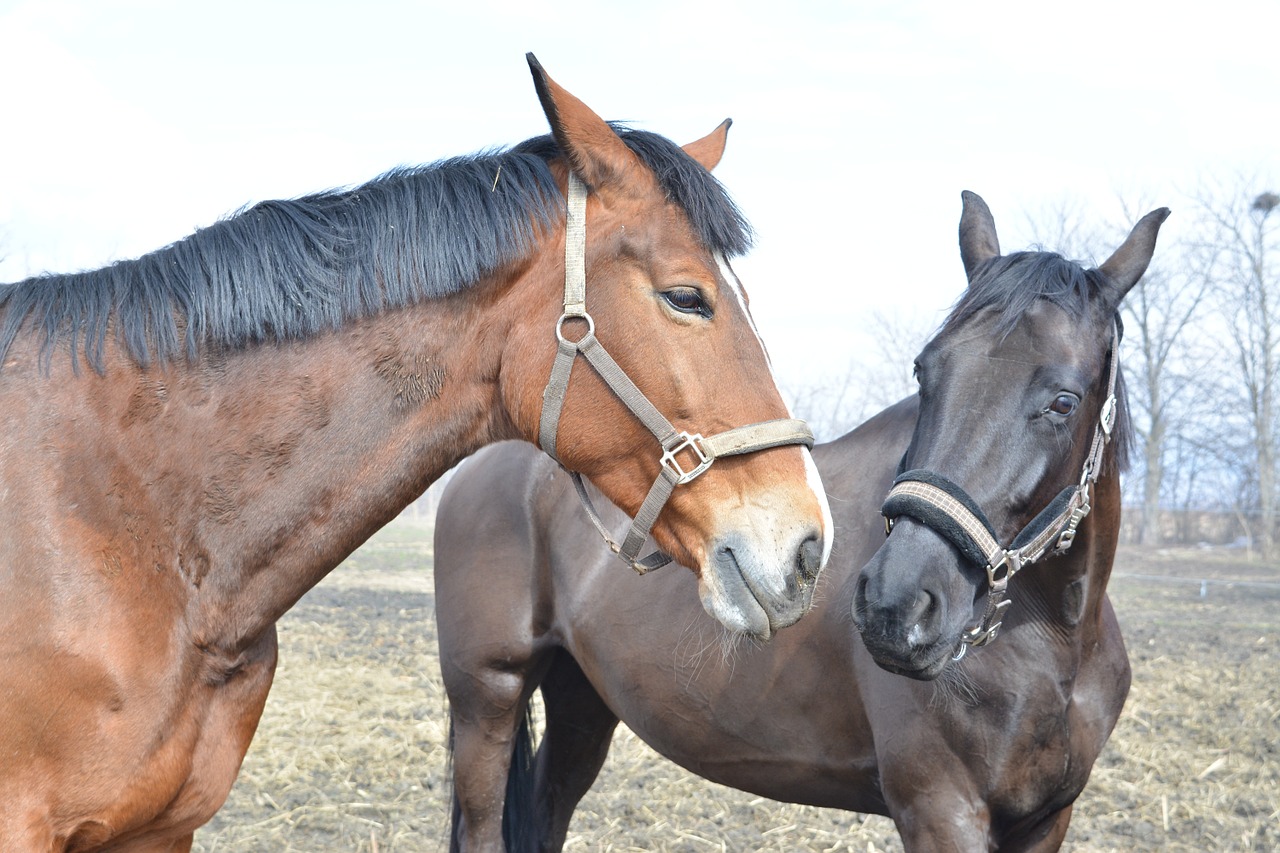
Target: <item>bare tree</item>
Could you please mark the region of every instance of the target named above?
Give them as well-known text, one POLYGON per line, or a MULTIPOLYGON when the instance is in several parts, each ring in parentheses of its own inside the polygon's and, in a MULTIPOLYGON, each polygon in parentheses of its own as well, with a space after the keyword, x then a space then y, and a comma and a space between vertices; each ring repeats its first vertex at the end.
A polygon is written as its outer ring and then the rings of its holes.
POLYGON ((1207 359, 1185 332, 1199 315, 1213 278, 1187 262, 1181 245, 1162 245, 1152 266, 1122 305, 1127 334, 1128 389, 1140 446, 1142 523, 1138 533, 1142 544, 1160 545, 1160 510, 1163 502, 1174 503, 1166 493, 1166 465, 1171 443, 1178 443, 1181 463, 1198 470, 1200 462, 1186 458, 1195 445, 1186 441, 1185 431, 1198 410, 1193 406, 1180 406, 1201 387, 1195 381, 1207 359))
POLYGON ((1280 204, 1280 196, 1273 192, 1250 192, 1242 180, 1224 192, 1201 191, 1196 200, 1206 225, 1200 256, 1205 268, 1218 284, 1218 309, 1229 330, 1221 344, 1234 363, 1242 387, 1244 414, 1251 440, 1251 462, 1256 479, 1257 547, 1265 560, 1276 554, 1277 478, 1277 380, 1280 375, 1280 281, 1273 263, 1280 248, 1280 216, 1273 215, 1280 204))
MULTIPOLYGON (((1044 250, 1057 253, 1066 258, 1088 265, 1093 262, 1092 253, 1098 250, 1106 230, 1095 211, 1091 211, 1080 198, 1064 196, 1046 201, 1036 208, 1025 211, 1023 215, 1023 225, 1033 245, 1044 250)), ((1126 228, 1121 237, 1129 232, 1126 228)))
POLYGON ((808 421, 818 439, 824 441, 834 439, 880 410, 915 392, 912 369, 915 358, 929 337, 934 320, 922 312, 886 313, 875 310, 862 326, 860 338, 851 342, 854 353, 842 372, 829 374, 824 378, 803 383, 782 383, 796 415, 808 421))

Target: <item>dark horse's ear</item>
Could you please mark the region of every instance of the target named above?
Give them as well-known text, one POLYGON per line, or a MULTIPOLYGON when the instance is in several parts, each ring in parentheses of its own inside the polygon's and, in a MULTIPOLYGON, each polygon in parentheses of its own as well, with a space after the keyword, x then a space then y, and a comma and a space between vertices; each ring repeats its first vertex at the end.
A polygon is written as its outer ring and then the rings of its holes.
POLYGON ((1112 307, 1117 307, 1126 294, 1141 278, 1151 261, 1160 227, 1170 214, 1169 208, 1160 208, 1145 215, 1135 226, 1120 248, 1115 251, 1111 257, 1097 268, 1107 276, 1108 299, 1112 307))
POLYGON ((581 101, 550 78, 532 53, 525 55, 531 70, 536 90, 556 141, 568 157, 573 171, 593 189, 621 189, 641 175, 650 175, 649 171, 622 141, 609 125, 581 101))
POLYGON ((967 278, 971 281, 975 271, 981 264, 990 259, 999 256, 1000 250, 993 217, 984 200, 974 192, 962 191, 963 210, 959 228, 959 238, 962 260, 967 278))
POLYGON ((718 127, 705 137, 682 146, 684 151, 708 171, 713 170, 723 156, 727 138, 728 131, 732 124, 732 118, 726 118, 718 127))

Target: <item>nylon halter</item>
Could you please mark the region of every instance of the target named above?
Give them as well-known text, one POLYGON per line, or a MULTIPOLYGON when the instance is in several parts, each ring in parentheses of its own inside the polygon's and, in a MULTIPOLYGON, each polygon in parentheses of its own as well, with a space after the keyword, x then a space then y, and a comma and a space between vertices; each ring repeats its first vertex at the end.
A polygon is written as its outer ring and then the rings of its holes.
POLYGON ((977 624, 963 633, 954 661, 963 657, 969 645, 980 646, 990 643, 998 636, 1003 615, 1012 602, 1007 596, 1008 583, 1022 568, 1049 555, 1066 552, 1074 540, 1079 525, 1091 510, 1090 493, 1100 474, 1103 452, 1111 437, 1117 411, 1116 386, 1118 373, 1119 327, 1113 321, 1109 363, 1108 389, 1078 484, 1066 488, 1005 546, 1000 543, 991 523, 973 499, 961 487, 934 472, 923 469, 900 472, 881 509, 888 535, 897 517, 906 515, 933 529, 954 545, 967 560, 985 568, 989 589, 984 615, 977 624))
POLYGON ((638 556, 654 523, 676 487, 691 482, 711 467, 716 459, 794 444, 813 447, 814 437, 804 420, 779 419, 738 427, 709 437, 676 429, 641 392, 595 337, 595 324, 585 307, 586 185, 571 171, 568 180, 566 231, 564 310, 556 325, 557 352, 544 394, 539 433, 539 446, 559 463, 556 448, 558 427, 575 359, 580 353, 613 392, 656 438, 661 448, 659 475, 647 494, 621 546, 612 537, 595 508, 580 473, 569 471, 588 517, 614 553, 641 575, 668 564, 673 558, 657 550, 641 560, 638 556), (572 319, 586 322, 587 332, 573 342, 565 336, 565 324, 572 319), (684 456, 692 463, 686 470, 679 457, 684 456))

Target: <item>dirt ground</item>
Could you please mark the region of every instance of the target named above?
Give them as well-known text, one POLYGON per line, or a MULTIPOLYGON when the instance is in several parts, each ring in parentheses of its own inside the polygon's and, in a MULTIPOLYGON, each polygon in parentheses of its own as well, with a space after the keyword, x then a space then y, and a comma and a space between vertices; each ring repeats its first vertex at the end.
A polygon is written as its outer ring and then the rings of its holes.
MULTIPOLYGON (((429 527, 401 520, 384 530, 290 612, 280 623, 281 662, 266 713, 232 795, 218 816, 196 835, 196 851, 371 851, 446 851, 448 824, 445 701, 436 663, 429 527)), ((1077 806, 1065 850, 1091 852, 1280 850, 1280 568, 1247 561, 1242 553, 1219 550, 1145 551, 1124 549, 1110 588, 1131 656, 1135 678, 1125 711, 1077 806)), ((901 844, 887 818, 778 803, 706 782, 663 760, 620 726, 607 766, 576 815, 568 851, 901 851, 901 844)))

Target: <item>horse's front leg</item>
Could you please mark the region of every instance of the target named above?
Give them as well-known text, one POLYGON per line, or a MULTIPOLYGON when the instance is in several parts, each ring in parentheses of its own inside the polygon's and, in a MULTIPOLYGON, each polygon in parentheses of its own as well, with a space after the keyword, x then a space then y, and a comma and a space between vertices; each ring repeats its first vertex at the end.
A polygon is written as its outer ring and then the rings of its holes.
POLYGON ((988 806, 979 798, 951 788, 942 788, 935 779, 931 784, 917 787, 918 794, 899 802, 890 796, 889 810, 902 840, 905 853, 983 853, 995 850, 991 833, 991 816, 988 806))
POLYGON ((1049 815, 1032 826, 1026 831, 1008 835, 997 848, 1001 853, 1054 853, 1060 849, 1064 841, 1071 819, 1073 806, 1069 805, 1059 811, 1049 815))

